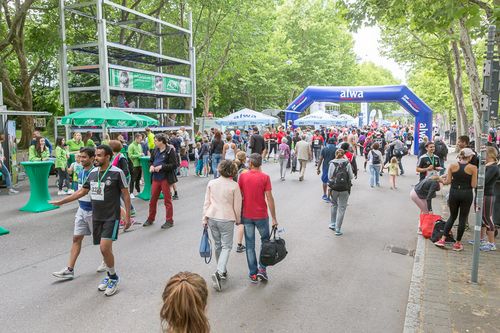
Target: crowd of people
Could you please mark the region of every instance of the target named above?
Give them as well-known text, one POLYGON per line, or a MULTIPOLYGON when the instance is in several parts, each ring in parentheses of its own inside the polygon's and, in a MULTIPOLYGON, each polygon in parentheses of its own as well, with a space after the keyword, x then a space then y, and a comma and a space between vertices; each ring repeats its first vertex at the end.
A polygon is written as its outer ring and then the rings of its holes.
MULTIPOLYGON (((150 128, 129 138, 119 134, 112 139, 106 134, 97 146, 90 133, 75 133, 72 139, 56 138, 54 148, 47 139, 36 133, 29 151, 29 161, 47 160, 53 155, 58 181, 58 193, 63 198, 53 201, 53 205, 62 205, 77 200, 79 205, 75 215, 73 239, 67 266, 52 274, 59 279, 72 279, 84 236, 92 236, 94 244, 100 246, 102 257, 97 272, 107 272, 97 288, 109 297, 117 292, 120 282, 113 253, 113 241, 117 241, 119 228, 128 230, 135 221, 135 211, 132 204, 133 192, 141 193, 143 168, 141 157, 149 156, 148 170, 151 174, 151 196, 148 215, 142 226, 149 227, 156 223, 157 203, 163 192, 165 215, 160 229, 168 229, 174 226, 174 209, 172 201, 179 198, 176 185, 181 177, 192 175, 199 177, 214 177, 207 184, 201 220, 202 226, 210 230, 214 246, 216 268, 211 276, 213 287, 221 292, 228 277, 228 260, 233 247, 233 238, 236 233, 237 252, 246 254, 250 283, 269 281, 267 267, 260 262, 255 246, 256 229, 262 241, 269 240, 272 229, 278 225, 270 175, 262 171, 263 163, 278 162, 281 182, 296 172, 300 183, 305 180, 307 166, 313 162, 322 184, 322 199, 331 205, 329 227, 337 237, 343 235, 343 223, 353 182, 358 176, 362 164, 364 171, 369 173, 369 184, 372 189, 381 186, 381 177, 387 172, 390 189, 397 190, 397 177, 404 174, 402 159, 411 153, 413 138, 412 128, 399 126, 395 128, 348 128, 294 129, 276 128, 220 131, 216 129, 196 133, 192 141, 185 128, 175 132, 153 134, 150 128), (73 153, 76 161, 70 160, 73 153)), ((446 246, 446 237, 458 217, 459 223, 454 250, 464 249, 461 243, 471 205, 474 201, 473 190, 477 185, 478 159, 467 136, 458 138, 458 161, 445 166, 449 149, 439 136, 434 136, 434 141, 424 139, 419 145, 418 159, 415 171, 420 178, 409 195, 423 213, 432 212, 432 199, 444 184, 451 184, 448 204, 450 211, 443 238, 436 242, 436 246, 446 246)), ((181 272, 170 279, 163 293, 164 304, 161 310, 161 319, 170 330, 208 332, 210 328, 205 313, 208 294, 206 281, 196 273, 181 272)), ((481 251, 496 250, 494 235, 495 226, 492 217, 498 205, 495 194, 499 189, 498 148, 487 146, 485 198, 482 213, 484 225, 481 234, 481 251)))

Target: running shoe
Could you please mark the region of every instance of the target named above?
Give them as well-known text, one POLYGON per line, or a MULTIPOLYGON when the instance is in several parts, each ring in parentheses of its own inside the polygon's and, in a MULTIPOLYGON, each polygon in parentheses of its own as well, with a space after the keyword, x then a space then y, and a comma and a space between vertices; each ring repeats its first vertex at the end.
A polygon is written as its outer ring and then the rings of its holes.
POLYGON ((136 210, 135 209, 131 209, 130 212, 130 216, 132 217, 136 217, 136 210))
POLYGON ((102 261, 102 262, 98 267, 96 271, 100 273, 103 272, 105 272, 107 269, 108 268, 104 261, 102 261))
POLYGON ((481 246, 480 245, 480 250, 486 252, 492 251, 496 251, 496 245, 493 243, 487 243, 485 244, 481 246))
POLYGON ((344 234, 339 230, 338 229, 335 233, 336 236, 341 236, 344 234))
POLYGON ((267 282, 268 280, 268 278, 267 273, 265 269, 259 268, 258 271, 257 275, 257 279, 263 282, 267 282))
POLYGON ((161 227, 161 229, 167 229, 173 227, 174 225, 172 221, 166 221, 161 227))
POLYGON ((52 275, 58 278, 66 280, 69 280, 74 278, 74 271, 70 271, 67 267, 57 272, 53 272, 52 275))
POLYGON ((12 188, 10 188, 8 192, 10 194, 17 194, 20 192, 12 188))
POLYGON ((74 190, 72 189, 68 189, 66 192, 67 195, 70 195, 74 193, 74 190))
POLYGON ((221 283, 221 277, 218 272, 216 272, 212 274, 212 276, 213 286, 215 290, 220 291, 222 290, 221 283))
POLYGON ((117 291, 120 280, 118 276, 117 279, 113 279, 109 278, 107 286, 104 293, 106 297, 107 296, 111 296, 114 295, 117 291))
POLYGON ((441 239, 436 242, 434 242, 434 246, 435 244, 436 246, 444 248, 446 244, 444 239, 441 239))
POLYGON ((134 199, 135 197, 136 196, 132 193, 130 193, 130 199, 134 199))
POLYGON ((238 245, 236 251, 237 253, 241 253, 245 252, 246 248, 245 246, 241 244, 242 245, 238 245))
MULTIPOLYGON (((487 244, 487 240, 485 239, 480 239, 480 245, 484 245, 487 244)), ((473 245, 474 245, 474 240, 470 240, 469 239, 468 244, 473 245)))
POLYGON ((322 196, 322 200, 327 201, 329 201, 328 197, 326 194, 322 196))
POLYGON ((463 249, 463 244, 462 246, 461 242, 456 242, 455 244, 454 242, 453 249, 455 251, 462 251, 463 249))
POLYGON ((57 193, 58 197, 59 196, 67 195, 67 192, 62 190, 59 190, 57 193))
POLYGON ((172 200, 178 200, 179 198, 178 194, 174 194, 172 197, 172 200))
POLYGON ((143 227, 147 227, 152 225, 154 222, 154 221, 147 220, 143 223, 143 227))
POLYGON ((223 280, 227 280, 228 276, 228 272, 227 271, 225 272, 221 274, 220 273, 220 278, 223 280))
POLYGON ((251 283, 257 284, 259 282, 257 278, 257 276, 258 275, 254 274, 249 276, 251 283))
POLYGON ((330 229, 334 231, 336 230, 336 224, 332 223, 329 224, 329 229, 330 229))
POLYGON ((105 291, 107 288, 108 284, 110 280, 109 276, 105 275, 107 276, 102 280, 98 286, 98 290, 101 291, 105 291))

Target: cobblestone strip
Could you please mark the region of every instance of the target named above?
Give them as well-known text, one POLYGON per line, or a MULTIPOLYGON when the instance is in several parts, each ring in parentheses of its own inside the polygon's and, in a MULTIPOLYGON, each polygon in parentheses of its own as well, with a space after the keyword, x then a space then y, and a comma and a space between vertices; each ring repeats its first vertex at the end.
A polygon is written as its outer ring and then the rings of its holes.
POLYGON ((418 237, 414 260, 414 264, 412 274, 409 291, 409 295, 405 318, 404 328, 403 332, 408 333, 419 332, 420 326, 420 319, 422 296, 422 289, 425 252, 425 240, 420 234, 418 237))

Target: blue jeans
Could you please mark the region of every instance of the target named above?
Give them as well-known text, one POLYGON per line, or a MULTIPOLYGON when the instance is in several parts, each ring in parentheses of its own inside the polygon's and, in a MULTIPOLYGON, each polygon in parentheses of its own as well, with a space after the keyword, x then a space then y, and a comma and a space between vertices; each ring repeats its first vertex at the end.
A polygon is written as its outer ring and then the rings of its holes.
POLYGON ((7 168, 3 162, 0 162, 1 165, 0 170, 1 171, 3 175, 3 179, 5 180, 6 186, 8 189, 12 188, 11 179, 10 173, 9 172, 7 168))
POLYGON ((214 176, 214 178, 218 178, 219 176, 217 169, 219 163, 220 163, 222 156, 222 154, 214 154, 216 153, 212 154, 212 168, 214 176))
POLYGON ((370 174, 370 186, 373 187, 376 185, 379 186, 380 184, 380 179, 379 181, 381 165, 373 165, 373 164, 369 166, 370 174))
MULTIPOLYGON (((244 230, 246 250, 247 263, 249 268, 249 275, 253 275, 257 274, 258 270, 258 266, 262 269, 267 268, 261 263, 257 264, 257 261, 255 247, 255 227, 258 230, 261 237, 261 241, 269 240, 270 236, 269 225, 269 218, 255 220, 251 219, 242 218, 242 222, 244 225, 244 230)), ((260 252, 259 255, 260 258, 260 252)))

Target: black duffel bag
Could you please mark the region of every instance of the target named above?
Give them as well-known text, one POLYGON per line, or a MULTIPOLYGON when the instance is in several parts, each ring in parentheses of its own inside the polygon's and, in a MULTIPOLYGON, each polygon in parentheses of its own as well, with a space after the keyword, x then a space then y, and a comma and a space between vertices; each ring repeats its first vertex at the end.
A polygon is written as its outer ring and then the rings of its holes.
POLYGON ((269 240, 263 242, 260 254, 260 261, 263 265, 267 266, 271 266, 276 264, 283 260, 286 256, 288 252, 287 252, 285 244, 285 240, 281 238, 276 238, 277 227, 273 225, 271 232, 271 236, 269 240))

